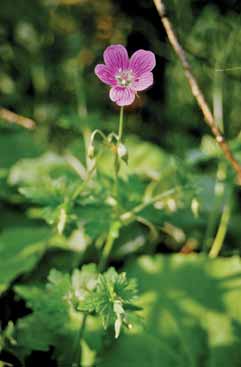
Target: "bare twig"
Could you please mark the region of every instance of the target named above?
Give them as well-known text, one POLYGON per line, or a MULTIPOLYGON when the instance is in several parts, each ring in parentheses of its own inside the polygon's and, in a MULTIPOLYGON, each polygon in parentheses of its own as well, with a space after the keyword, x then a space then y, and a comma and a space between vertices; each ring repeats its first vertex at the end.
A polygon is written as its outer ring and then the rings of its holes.
POLYGON ((0 107, 0 118, 8 122, 8 123, 15 124, 19 125, 28 129, 30 129, 34 128, 36 124, 35 123, 32 119, 19 115, 11 111, 4 108, 0 107))
POLYGON ((234 156, 229 146, 221 132, 204 96, 193 73, 185 52, 178 39, 174 30, 171 22, 166 14, 165 6, 162 0, 153 0, 157 10, 159 14, 163 25, 167 34, 169 41, 177 55, 183 67, 185 75, 187 79, 191 89, 192 93, 196 100, 204 116, 206 122, 210 128, 216 140, 223 152, 226 158, 230 163, 235 171, 237 175, 238 183, 241 184, 241 166, 234 156))

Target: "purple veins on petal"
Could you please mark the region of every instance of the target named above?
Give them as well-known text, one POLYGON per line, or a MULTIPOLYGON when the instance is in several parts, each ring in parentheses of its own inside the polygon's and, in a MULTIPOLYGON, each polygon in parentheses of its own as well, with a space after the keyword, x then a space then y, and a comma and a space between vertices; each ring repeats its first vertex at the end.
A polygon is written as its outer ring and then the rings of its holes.
POLYGON ((108 85, 112 85, 110 86, 116 85, 117 82, 116 81, 115 75, 113 73, 106 65, 102 64, 97 64, 95 68, 95 73, 101 81, 108 85))
POLYGON ((140 76, 145 73, 148 72, 152 71, 156 64, 155 56, 153 52, 149 51, 142 50, 138 50, 132 55, 130 59, 129 68, 134 72, 136 76, 140 76))
POLYGON ((118 105, 120 106, 124 106, 129 105, 133 103, 135 98, 135 93, 131 88, 117 87, 112 87, 110 91, 110 99, 118 105))
POLYGON ((143 73, 140 77, 135 79, 132 85, 132 88, 136 91, 142 91, 146 89, 152 85, 153 83, 153 73, 151 72, 145 72, 147 73, 143 73))
POLYGON ((127 51, 125 47, 121 45, 112 45, 107 48, 104 52, 104 59, 105 63, 114 73, 119 69, 124 70, 128 68, 129 64, 129 59, 127 51))

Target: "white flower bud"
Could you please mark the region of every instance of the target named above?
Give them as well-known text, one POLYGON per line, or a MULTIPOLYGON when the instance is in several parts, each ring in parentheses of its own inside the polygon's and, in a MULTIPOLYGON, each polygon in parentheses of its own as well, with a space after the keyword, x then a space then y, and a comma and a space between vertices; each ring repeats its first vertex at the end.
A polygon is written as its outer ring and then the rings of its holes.
POLYGON ((89 159, 93 159, 95 155, 95 148, 93 144, 89 144, 88 149, 88 150, 87 154, 89 159))
POLYGON ((117 147, 117 153, 120 159, 121 159, 127 163, 128 161, 128 151, 125 145, 121 143, 119 143, 117 147))

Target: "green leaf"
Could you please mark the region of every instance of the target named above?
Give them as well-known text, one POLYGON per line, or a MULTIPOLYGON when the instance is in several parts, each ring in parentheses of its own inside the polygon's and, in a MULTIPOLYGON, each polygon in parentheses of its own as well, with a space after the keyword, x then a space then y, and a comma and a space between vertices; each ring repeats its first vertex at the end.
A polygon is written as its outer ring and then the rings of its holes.
POLYGON ((185 256, 176 255, 172 256, 158 256, 152 257, 144 256, 130 265, 127 272, 129 276, 137 278, 141 295, 139 303, 143 308, 142 314, 143 326, 134 326, 132 330, 121 336, 119 342, 113 344, 102 353, 100 366, 133 366, 148 366, 153 367, 162 366, 221 367, 231 366, 236 367, 241 365, 240 339, 241 335, 241 310, 239 306, 241 302, 240 284, 241 264, 239 258, 222 258, 211 260, 205 256, 195 255, 185 256))
POLYGON ((11 168, 8 180, 10 185, 18 186, 20 193, 26 198, 32 202, 37 204, 55 207, 64 202, 65 199, 73 193, 79 183, 79 178, 66 162, 64 158, 53 153, 49 152, 35 159, 24 159, 20 160, 11 168))
POLYGON ((112 220, 112 207, 102 202, 96 202, 92 204, 81 205, 75 208, 75 215, 77 216, 78 220, 83 226, 87 235, 92 239, 102 236, 108 233, 112 220))
MULTIPOLYGON (((18 295, 27 301, 27 305, 34 312, 16 322, 15 335, 17 343, 14 352, 23 360, 33 351, 45 351, 49 350, 50 346, 54 347, 54 356, 58 362, 58 366, 72 365, 78 358, 81 348, 80 332, 83 320, 83 314, 77 310, 77 306, 84 303, 87 296, 96 286, 97 274, 95 265, 92 264, 83 266, 81 270, 75 269, 72 275, 62 273, 56 270, 52 270, 49 275, 47 285, 44 287, 17 286, 15 289, 18 295)), ((101 339, 100 324, 98 319, 88 315, 86 329, 83 335, 88 344, 88 348, 92 350, 91 354, 95 354, 95 349, 100 349, 100 337, 101 339)))
POLYGON ((90 297, 95 311, 101 318, 105 329, 110 326, 115 325, 115 334, 118 338, 122 321, 128 317, 127 313, 127 309, 125 309, 125 305, 128 305, 135 301, 137 294, 137 285, 135 279, 127 279, 126 274, 122 273, 118 274, 114 268, 110 268, 107 272, 99 275, 96 290, 90 297))
POLYGON ((47 246, 47 241, 50 235, 49 230, 43 227, 42 228, 32 227, 23 227, 19 228, 11 228, 3 232, 0 236, 0 293, 3 292, 16 277, 32 270, 43 254, 47 246))
POLYGON ((96 290, 97 280, 97 275, 98 277, 97 269, 95 264, 90 264, 82 267, 81 271, 76 269, 73 273, 72 278, 72 285, 74 294, 73 295, 73 302, 78 310, 84 311, 89 313, 94 311, 94 306, 91 301, 89 297, 92 291, 96 290))
POLYGON ((0 353, 1 353, 5 346, 9 344, 14 345, 16 344, 16 342, 13 336, 14 334, 14 325, 12 321, 9 321, 5 329, 2 331, 0 326, 0 353))
POLYGON ((39 181, 46 182, 46 180, 57 179, 61 178, 64 175, 72 177, 70 178, 76 177, 73 170, 69 166, 64 158, 52 152, 48 152, 34 159, 22 159, 17 162, 11 169, 9 175, 9 182, 11 185, 28 186, 34 185, 39 183, 39 181))
POLYGON ((47 351, 51 345, 55 347, 55 355, 58 360, 60 365, 64 365, 66 358, 71 360, 75 352, 73 345, 75 345, 78 329, 81 327, 82 315, 75 311, 71 303, 71 281, 70 276, 53 270, 49 276, 49 283, 45 289, 35 287, 17 286, 16 290, 18 294, 27 301, 27 306, 33 309, 33 313, 23 318, 18 320, 16 327, 16 341, 17 339, 16 353, 23 359, 30 354, 32 350, 43 351, 47 351))

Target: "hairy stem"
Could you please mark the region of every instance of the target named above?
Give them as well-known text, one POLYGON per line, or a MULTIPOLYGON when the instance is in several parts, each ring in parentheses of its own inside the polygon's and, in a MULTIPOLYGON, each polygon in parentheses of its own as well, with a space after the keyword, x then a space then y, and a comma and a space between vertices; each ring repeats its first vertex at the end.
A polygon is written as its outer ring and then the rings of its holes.
POLYGON ((230 163, 236 173, 238 182, 241 186, 241 166, 234 156, 230 148, 218 126, 218 125, 211 111, 205 98, 193 73, 190 65, 187 59, 186 53, 180 43, 173 28, 172 24, 167 15, 164 3, 162 0, 153 0, 157 10, 161 18, 161 20, 167 34, 169 41, 177 55, 182 65, 186 77, 190 86, 192 93, 198 104, 203 114, 205 120, 216 140, 223 152, 226 158, 230 163))

